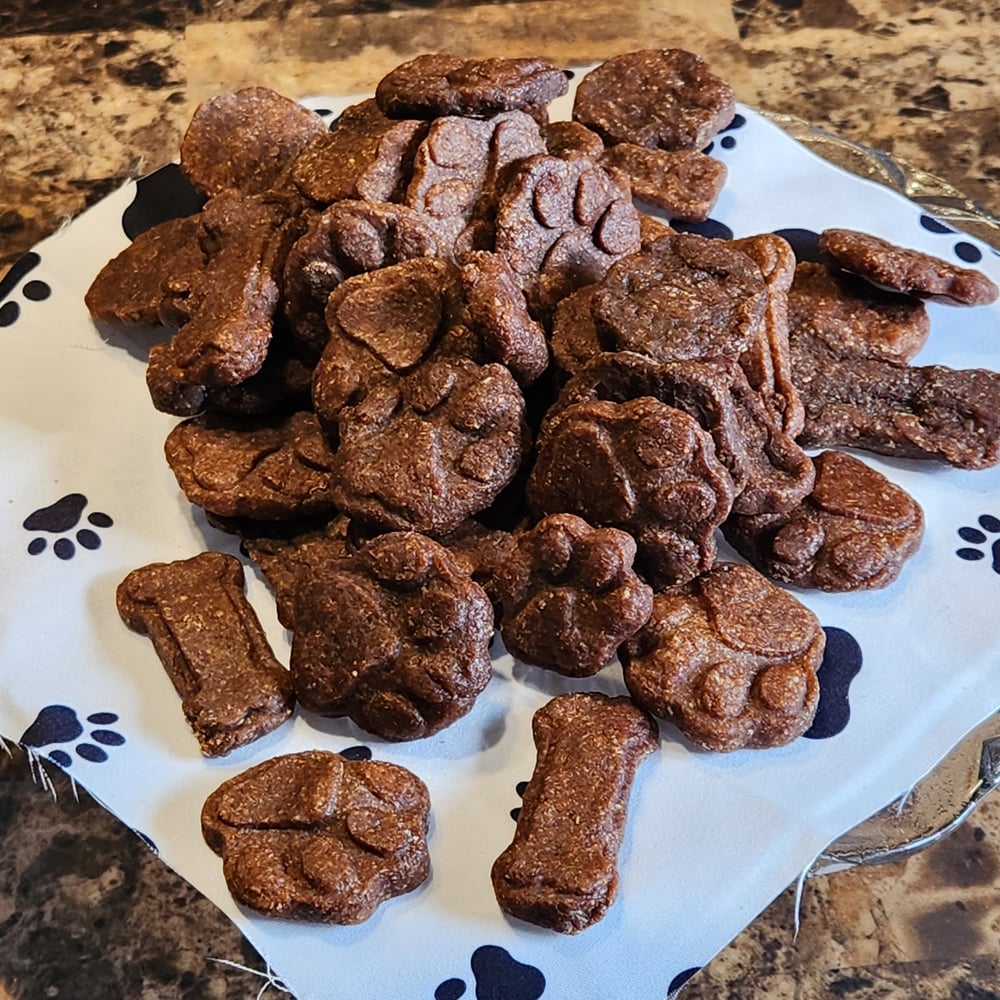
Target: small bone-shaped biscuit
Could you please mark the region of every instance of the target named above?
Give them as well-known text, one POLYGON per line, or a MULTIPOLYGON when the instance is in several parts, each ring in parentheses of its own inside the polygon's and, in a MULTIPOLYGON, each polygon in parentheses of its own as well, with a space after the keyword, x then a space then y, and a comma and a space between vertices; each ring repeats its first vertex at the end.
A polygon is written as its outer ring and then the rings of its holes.
POLYGON ((524 794, 513 841, 495 862, 492 871, 493 886, 501 909, 512 916, 565 933, 577 933, 601 919, 615 898, 618 882, 617 857, 623 837, 631 786, 639 763, 657 747, 657 729, 653 720, 626 697, 613 698, 593 692, 558 695, 535 714, 532 727, 537 750, 536 767, 524 794))
POLYGON ((216 552, 205 552, 187 560, 152 564, 132 571, 117 588, 117 604, 120 616, 130 628, 148 635, 182 701, 182 708, 205 756, 221 756, 260 737, 276 728, 291 714, 294 703, 290 675, 274 657, 255 612, 245 597, 243 568, 235 557, 216 552))

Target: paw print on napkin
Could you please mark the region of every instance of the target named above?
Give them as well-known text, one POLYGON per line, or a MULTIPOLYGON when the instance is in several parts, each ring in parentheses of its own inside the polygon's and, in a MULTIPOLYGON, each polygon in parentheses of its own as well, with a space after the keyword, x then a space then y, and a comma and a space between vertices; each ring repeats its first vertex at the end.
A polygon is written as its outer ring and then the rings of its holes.
POLYGON ((93 763, 102 763, 108 761, 108 752, 103 748, 122 746, 126 741, 125 737, 114 729, 106 728, 119 721, 119 716, 111 712, 95 712, 88 715, 85 721, 94 728, 89 730, 89 741, 76 742, 86 731, 74 709, 68 706, 55 704, 46 706, 40 710, 33 723, 26 729, 19 742, 27 748, 45 751, 45 756, 61 767, 69 767, 73 762, 74 756, 67 750, 61 749, 45 750, 53 745, 75 743, 72 749, 78 758, 93 763))
MULTIPOLYGON (((544 975, 537 968, 517 961, 504 948, 493 945, 484 945, 474 950, 470 963, 475 981, 475 1000, 537 1000, 545 993, 546 983, 544 975)), ((458 1000, 466 995, 468 987, 464 979, 452 978, 440 983, 435 990, 433 1000, 458 1000)))
MULTIPOLYGON (((29 273, 41 263, 41 257, 37 252, 31 251, 17 260, 0 280, 0 328, 12 326, 21 316, 21 305, 14 299, 14 294, 29 273)), ((22 299, 35 302, 47 299, 51 294, 51 288, 44 280, 32 279, 25 282, 20 289, 22 299)))
POLYGON ((989 556, 992 570, 1000 575, 1000 518, 990 514, 983 514, 977 520, 978 526, 961 526, 957 532, 960 538, 970 545, 956 549, 956 554, 959 558, 969 562, 980 561, 989 556))
MULTIPOLYGON (((67 535, 77 526, 88 503, 88 498, 82 493, 71 493, 60 498, 53 503, 35 510, 22 522, 24 528, 33 533, 41 531, 60 535, 53 544, 52 551, 61 560, 73 559, 78 545, 85 549, 95 550, 101 546, 101 537, 94 528, 105 529, 113 525, 113 519, 105 513, 96 510, 88 515, 87 520, 92 527, 84 527, 75 532, 75 541, 67 535)), ((35 535, 28 544, 27 550, 30 555, 37 555, 48 549, 48 540, 43 536, 35 535)))
POLYGON ((852 634, 841 628, 824 626, 826 641, 823 659, 817 673, 820 689, 819 705, 811 727, 802 735, 809 739, 826 739, 837 735, 847 727, 851 713, 849 695, 850 685, 861 669, 863 661, 861 646, 852 634))

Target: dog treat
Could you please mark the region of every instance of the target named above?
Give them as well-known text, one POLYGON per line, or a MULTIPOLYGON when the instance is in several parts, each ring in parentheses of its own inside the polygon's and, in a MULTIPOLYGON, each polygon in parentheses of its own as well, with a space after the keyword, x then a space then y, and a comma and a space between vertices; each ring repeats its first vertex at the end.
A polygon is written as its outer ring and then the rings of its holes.
POLYGON ((557 403, 549 411, 550 422, 572 404, 600 398, 618 403, 648 395, 693 417, 712 438, 715 454, 729 473, 733 486, 733 509, 747 514, 789 509, 807 495, 813 484, 813 464, 795 441, 773 424, 759 396, 750 388, 739 367, 730 371, 717 365, 690 361, 661 363, 631 352, 601 353, 585 363, 564 388, 557 403))
POLYGON ((500 184, 515 161, 546 151, 544 141, 535 120, 525 112, 514 110, 484 120, 456 117, 435 118, 415 154, 412 177, 406 192, 405 203, 423 214, 436 229, 447 252, 460 256, 471 249, 493 249, 493 217, 500 184))
POLYGON ((926 253, 897 246, 876 236, 848 229, 827 229, 819 237, 819 248, 842 267, 880 287, 907 294, 931 298, 955 305, 985 305, 994 302, 1000 293, 996 284, 979 271, 956 266, 926 253))
POLYGON ((527 485, 528 504, 537 516, 565 512, 575 514, 595 526, 617 528, 632 534, 638 549, 637 568, 655 588, 689 580, 711 566, 716 554, 715 530, 729 514, 733 500, 732 480, 716 456, 711 439, 691 415, 648 396, 617 403, 600 400, 569 405, 548 423, 538 441, 538 456, 527 485))
POLYGON ((333 513, 333 458, 313 413, 304 411, 270 418, 241 419, 212 413, 180 423, 169 433, 164 446, 166 459, 186 497, 193 503, 218 516, 277 519, 333 513))
POLYGON ((634 700, 656 716, 671 720, 689 740, 709 750, 725 752, 746 748, 767 748, 787 744, 808 730, 818 705, 819 687, 816 674, 823 657, 825 635, 815 615, 790 594, 775 586, 753 569, 742 564, 720 563, 688 585, 655 595, 650 622, 620 650, 626 684, 634 700))
POLYGON ((535 315, 545 315, 564 297, 575 289, 600 279, 615 261, 639 248, 638 214, 632 204, 628 188, 592 160, 582 157, 567 159, 546 155, 531 156, 517 165, 500 198, 496 218, 496 252, 505 256, 535 315))
POLYGON ((638 352, 659 361, 712 360, 734 364, 760 330, 767 302, 767 290, 759 268, 747 255, 726 242, 692 234, 676 233, 663 236, 648 247, 612 266, 591 298, 591 313, 600 338, 614 350, 638 352))
POLYGON ((515 546, 495 580, 502 612, 500 629, 508 652, 525 662, 574 677, 593 675, 614 658, 619 645, 631 636, 647 621, 652 605, 652 589, 640 580, 632 568, 637 546, 631 536, 614 528, 594 528, 573 514, 554 514, 543 519, 532 530, 515 535, 515 546))
POLYGON ((341 199, 360 199, 374 201, 400 201, 410 180, 416 148, 427 133, 427 124, 419 121, 391 120, 384 116, 373 99, 367 99, 346 109, 330 131, 315 139, 295 160, 292 171, 293 182, 301 192, 317 203, 327 205, 341 199))
POLYGON ((454 530, 462 521, 488 507, 517 472, 530 442, 524 415, 524 398, 508 369, 495 363, 483 366, 458 358, 429 362, 405 378, 373 387, 359 405, 345 408, 339 416, 340 443, 334 459, 332 493, 338 508, 370 527, 381 530, 413 530, 439 536, 454 530))
POLYGON ((497 859, 492 868, 492 883, 500 908, 509 915, 563 933, 575 934, 600 920, 616 898, 618 885, 618 857, 624 834, 631 788, 639 764, 657 748, 657 730, 654 721, 625 697, 611 698, 595 692, 558 695, 536 712, 531 726, 538 754, 534 771, 524 793, 513 841, 497 859))
POLYGON ((699 221, 706 220, 724 185, 728 171, 723 163, 697 150, 680 150, 674 151, 647 147, 623 142, 612 146, 604 152, 600 159, 602 166, 624 172, 628 177, 633 195, 661 209, 672 219, 699 221))
POLYGON ((773 579, 798 586, 837 592, 883 588, 896 579, 905 561, 918 550, 923 530, 923 515, 919 506, 905 491, 855 457, 845 453, 826 451, 813 458, 816 474, 813 492, 799 505, 786 513, 751 516, 733 515, 722 528, 727 539, 744 557, 773 579))
POLYGON ((739 362, 750 386, 760 397, 772 423, 793 438, 801 431, 804 420, 804 409, 792 379, 789 337, 788 294, 796 272, 796 260, 793 249, 786 240, 774 234, 762 234, 733 241, 732 245, 750 257, 759 267, 767 287, 767 303, 760 331, 740 356, 739 362))
POLYGON ((702 150, 715 135, 732 121, 735 113, 734 93, 730 85, 713 74, 707 64, 695 54, 679 49, 652 49, 631 52, 608 59, 581 79, 574 101, 573 117, 602 136, 607 144, 626 142, 641 146, 671 150, 702 150))
POLYGON ((488 595, 496 610, 499 604, 499 596, 497 579, 503 567, 514 551, 515 541, 511 532, 497 528, 488 527, 474 518, 468 518, 452 531, 437 540, 448 550, 460 570, 470 576, 488 595))
POLYGON ((160 660, 182 700, 182 708, 205 756, 222 756, 276 729, 290 716, 294 705, 291 677, 273 655, 254 610, 245 597, 243 568, 237 558, 216 552, 204 552, 186 560, 152 564, 132 571, 118 587, 116 597, 119 614, 127 626, 149 636, 160 660))
POLYGON ((587 362, 604 351, 614 349, 612 345, 602 341, 591 313, 591 302, 598 285, 586 285, 561 300, 556 307, 552 320, 552 332, 550 342, 553 359, 564 374, 573 375, 579 372, 587 362))
POLYGON ((336 202, 312 220, 306 231, 292 246, 285 266, 283 284, 283 307, 294 336, 313 358, 318 358, 329 337, 324 314, 330 293, 347 277, 390 266, 414 258, 443 256, 437 234, 421 215, 407 206, 388 202, 345 199, 336 202))
POLYGON ((573 121, 553 121, 543 126, 541 130, 546 146, 547 152, 551 155, 566 158, 577 156, 585 156, 596 160, 604 150, 604 143, 600 136, 580 123, 573 121))
POLYGON ((296 693, 303 707, 327 716, 348 716, 364 730, 390 740, 411 740, 436 733, 466 714, 492 675, 488 645, 493 632, 493 609, 487 594, 460 569, 445 548, 425 536, 409 532, 394 532, 374 538, 352 556, 328 564, 295 589, 291 669, 296 693))
POLYGON ((857 359, 837 360, 804 352, 804 337, 792 341, 793 377, 806 407, 806 422, 798 440, 806 447, 854 447, 895 457, 931 459, 966 469, 985 469, 1000 463, 1000 373, 983 369, 954 370, 943 366, 903 366, 880 360, 857 359))
POLYGON ((382 902, 415 889, 429 876, 430 864, 426 838, 430 805, 427 788, 417 776, 401 766, 373 760, 350 760, 329 751, 313 750, 269 759, 224 782, 207 799, 201 811, 201 829, 206 842, 222 858, 225 881, 236 900, 263 915, 353 925, 368 919, 382 902))
POLYGON ((138 235, 134 241, 101 269, 85 295, 85 303, 93 318, 128 325, 156 325, 160 323, 169 280, 201 270, 204 265, 204 256, 199 242, 202 226, 200 214, 163 222, 138 235))
POLYGON ((465 59, 444 53, 434 54, 427 53, 394 68, 376 86, 375 97, 382 111, 391 118, 433 118, 446 115, 491 116, 500 112, 543 105, 567 92, 568 82, 565 73, 541 58, 511 58, 465 59))
POLYGON ((919 352, 926 342, 930 328, 930 318, 923 303, 913 298, 877 289, 869 283, 845 274, 837 274, 821 264, 803 262, 796 267, 794 279, 788 293, 789 334, 799 355, 820 352, 837 359, 868 358, 906 364, 919 352))
POLYGON ((288 166, 311 141, 327 130, 321 116, 290 99, 264 87, 251 87, 231 93, 222 93, 199 105, 183 137, 180 150, 180 166, 183 173, 201 193, 211 196, 234 188, 248 195, 262 194, 276 185, 286 173, 288 166))

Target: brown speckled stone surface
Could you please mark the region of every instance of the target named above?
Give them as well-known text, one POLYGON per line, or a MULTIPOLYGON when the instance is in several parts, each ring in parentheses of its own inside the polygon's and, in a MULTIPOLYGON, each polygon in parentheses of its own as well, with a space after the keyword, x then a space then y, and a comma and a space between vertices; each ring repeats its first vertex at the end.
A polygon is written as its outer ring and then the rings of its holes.
MULTIPOLYGON (((917 5, 897 0, 638 0, 630 4, 552 0, 480 4, 423 0, 135 0, 119 3, 0 0, 0 268, 123 180, 170 160, 196 101, 220 88, 258 81, 294 94, 361 90, 397 61, 430 47, 473 53, 542 53, 565 63, 585 63, 628 48, 680 44, 705 53, 745 100, 810 120, 852 139, 878 146, 942 177, 991 210, 1000 214, 1000 24, 990 0, 917 5)), ((260 959, 221 913, 160 863, 137 837, 60 779, 58 802, 32 783, 24 756, 0 754, 0 1000, 48 998, 162 999, 255 997, 263 981, 218 960, 264 970, 260 959)), ((806 884, 796 938, 793 893, 786 892, 685 987, 684 1000, 780 1000, 845 997, 855 1000, 1000 1000, 1000 799, 989 799, 972 820, 948 839, 904 862, 813 878, 806 884)))

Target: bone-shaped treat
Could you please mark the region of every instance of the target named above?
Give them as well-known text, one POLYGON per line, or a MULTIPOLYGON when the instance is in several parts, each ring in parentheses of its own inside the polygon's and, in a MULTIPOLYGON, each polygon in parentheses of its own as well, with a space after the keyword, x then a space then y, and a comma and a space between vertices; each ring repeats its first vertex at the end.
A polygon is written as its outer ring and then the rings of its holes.
POLYGON ((618 882, 617 859, 625 828, 630 791, 639 763, 657 747, 657 727, 650 717, 627 698, 590 692, 558 695, 535 714, 532 727, 537 750, 536 768, 527 786, 512 843, 493 864, 492 881, 499 904, 507 914, 564 933, 577 933, 601 919, 615 898, 618 882))
POLYGON ((245 596, 243 568, 237 558, 217 552, 204 552, 190 559, 148 565, 132 571, 117 588, 117 606, 122 619, 131 628, 148 636, 182 700, 182 708, 205 756, 221 756, 274 730, 292 713, 294 701, 289 673, 275 658, 256 614, 245 596))

